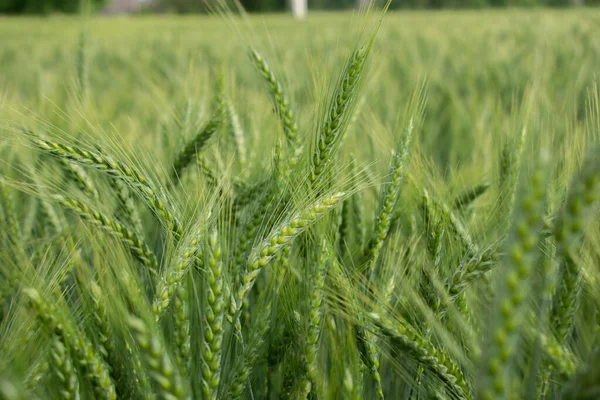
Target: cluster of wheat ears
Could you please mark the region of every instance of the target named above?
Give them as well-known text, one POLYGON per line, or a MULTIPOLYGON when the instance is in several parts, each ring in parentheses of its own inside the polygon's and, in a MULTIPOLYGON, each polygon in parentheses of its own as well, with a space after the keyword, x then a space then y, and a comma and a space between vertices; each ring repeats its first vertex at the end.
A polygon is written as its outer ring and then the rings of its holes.
MULTIPOLYGON (((562 162, 524 127, 500 149, 497 178, 474 185, 450 200, 431 191, 419 168, 415 137, 422 126, 424 93, 418 89, 406 111, 398 143, 389 160, 389 173, 378 180, 369 175, 369 166, 339 151, 358 111, 357 104, 380 21, 349 55, 310 135, 297 117, 284 87, 259 51, 249 48, 249 60, 263 80, 281 127, 281 140, 257 157, 248 158, 245 132, 221 76, 217 75, 210 119, 193 134, 162 170, 150 167, 114 144, 110 136, 63 133, 42 122, 29 127, 3 122, 3 163, 0 190, 0 399, 62 398, 67 399, 185 399, 296 398, 391 399, 600 399, 600 255, 587 245, 597 237, 600 197, 600 158, 592 143, 567 177, 555 177, 553 165, 562 162), (486 235, 473 233, 473 213, 486 213, 486 235), (229 165, 212 156, 226 145, 235 155, 229 165), (491 192, 496 200, 486 208, 473 206, 491 192), (249 174, 248 163, 264 164, 260 174, 249 174), (372 189, 376 191, 375 201, 364 200, 372 189)), ((82 34, 77 67, 80 97, 87 95, 86 36, 82 34)))

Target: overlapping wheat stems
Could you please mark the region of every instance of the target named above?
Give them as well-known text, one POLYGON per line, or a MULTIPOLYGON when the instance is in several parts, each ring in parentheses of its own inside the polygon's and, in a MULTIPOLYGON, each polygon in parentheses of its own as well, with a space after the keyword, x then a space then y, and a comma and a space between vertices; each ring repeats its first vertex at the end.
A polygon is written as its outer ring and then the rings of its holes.
POLYGON ((485 193, 492 185, 488 182, 477 184, 477 185, 466 190, 458 195, 455 199, 454 204, 454 208, 460 211, 465 209, 468 207, 476 200, 485 193))
POLYGON ((441 303, 440 293, 436 293, 436 289, 432 279, 440 269, 442 258, 443 237, 445 232, 445 224, 438 220, 437 215, 427 191, 425 189, 421 199, 424 223, 426 231, 426 239, 427 251, 431 259, 431 268, 423 268, 422 273, 422 280, 419 289, 421 294, 432 311, 437 313, 440 309, 441 303))
MULTIPOLYGON (((365 204, 363 200, 361 191, 358 191, 349 198, 351 208, 352 216, 355 222, 354 225, 355 229, 354 230, 356 244, 361 253, 365 246, 367 236, 367 232, 365 220, 365 204)), ((358 175, 355 156, 352 156, 350 162, 350 167, 353 184, 355 186, 358 175)))
POLYGON ((300 386, 306 387, 308 391, 304 397, 307 397, 311 391, 316 392, 316 385, 319 379, 317 371, 318 365, 317 359, 318 353, 318 343, 321 330, 321 325, 322 315, 321 308, 323 297, 322 292, 329 264, 335 256, 332 249, 328 248, 327 242, 324 239, 319 249, 319 253, 314 272, 310 277, 311 286, 308 298, 308 308, 307 331, 304 345, 304 357, 306 364, 306 384, 300 386))
POLYGON ((111 179, 110 183, 117 198, 120 215, 124 222, 131 227, 133 231, 141 238, 144 236, 142 222, 133 198, 130 194, 127 186, 121 179, 111 179))
POLYGON ((341 260, 344 256, 348 248, 351 244, 352 236, 351 229, 352 225, 351 220, 352 216, 351 203, 351 198, 349 198, 344 200, 341 206, 340 214, 339 227, 337 237, 338 239, 336 243, 337 250, 341 260))
POLYGON ((240 358, 236 362, 233 368, 232 381, 229 386, 229 393, 227 397, 236 400, 241 399, 246 389, 248 380, 253 369, 265 340, 270 323, 271 311, 271 306, 267 305, 259 312, 257 318, 251 331, 250 337, 246 345, 240 358))
POLYGON ((503 263, 504 271, 501 275, 495 303, 492 312, 495 317, 489 327, 486 341, 482 347, 484 351, 480 360, 477 392, 482 400, 507 398, 510 388, 512 359, 517 348, 526 311, 527 293, 530 287, 531 278, 539 253, 538 247, 543 220, 549 157, 543 150, 538 164, 531 176, 524 180, 514 215, 511 234, 505 248, 506 252, 503 263))
MULTIPOLYGON (((589 362, 588 364, 581 367, 568 383, 564 386, 560 398, 564 400, 596 400, 600 386, 598 382, 600 382, 600 365, 596 362, 589 362)), ((590 356, 590 360, 598 360, 600 356, 600 349, 596 349, 590 356)))
POLYGON ((178 220, 170 208, 166 200, 137 170, 121 162, 95 152, 84 150, 80 148, 43 139, 32 134, 32 140, 35 145, 43 151, 56 157, 66 159, 82 165, 90 167, 105 173, 116 179, 120 179, 126 182, 133 187, 139 190, 145 200, 156 215, 162 222, 166 223, 173 232, 176 238, 180 237, 182 233, 181 226, 178 220))
POLYGON ((295 238, 313 224, 324 214, 336 206, 346 195, 342 191, 331 195, 323 197, 309 205, 302 211, 296 213, 280 225, 273 229, 269 235, 252 250, 248 260, 247 269, 242 278, 241 285, 237 291, 237 313, 242 308, 243 301, 253 285, 258 275, 264 267, 268 265, 281 249, 287 245, 295 238))
POLYGON ((24 288, 23 293, 35 311, 37 318, 49 333, 56 334, 72 353, 74 358, 85 372, 92 385, 96 398, 111 400, 117 400, 115 388, 110 378, 108 370, 96 352, 93 344, 66 319, 61 317, 54 306, 40 296, 38 291, 32 288, 24 288))
POLYGON ((88 33, 86 29, 82 29, 80 32, 79 37, 76 56, 76 64, 79 94, 81 100, 85 99, 88 89, 88 41, 88 33))
POLYGON ((176 353, 176 358, 180 369, 183 375, 185 376, 189 366, 191 354, 190 353, 190 325, 189 302, 187 286, 184 281, 182 284, 178 286, 175 293, 174 308, 174 330, 176 353))
POLYGON ((94 185, 87 173, 78 165, 66 159, 59 159, 60 163, 68 178, 77 185, 82 192, 86 194, 92 198, 98 198, 98 192, 94 186, 94 185))
POLYGON ((198 221, 179 245, 178 253, 175 258, 175 261, 167 265, 161 275, 157 283, 153 305, 154 314, 157 320, 161 317, 164 311, 169 305, 173 294, 180 285, 187 272, 195 259, 200 259, 202 255, 200 244, 204 237, 204 221, 198 221))
POLYGON ((182 149, 176 157, 173 163, 173 178, 175 181, 179 179, 183 171, 208 144, 213 135, 218 131, 222 122, 216 119, 211 119, 182 149))
POLYGON ((447 287, 451 299, 455 299, 463 293, 470 286, 478 280, 499 263, 501 256, 497 248, 500 244, 495 244, 467 259, 463 266, 458 268, 456 273, 453 276, 447 287))
POLYGON ((115 336, 107 314, 105 298, 99 285, 95 281, 91 281, 89 290, 92 302, 91 306, 94 326, 97 338, 97 350, 104 360, 110 369, 110 375, 115 385, 116 391, 118 397, 126 397, 131 395, 135 388, 131 387, 131 382, 128 381, 126 367, 122 360, 115 345, 115 336))
POLYGON ((150 377, 160 397, 165 400, 187 399, 184 387, 177 366, 173 363, 162 342, 160 337, 152 331, 148 323, 140 318, 130 315, 128 319, 127 324, 134 339, 139 348, 144 363, 150 371, 150 377))
POLYGON ((14 192, 8 189, 7 185, 0 184, 0 199, 4 204, 4 217, 7 228, 8 226, 8 230, 5 234, 5 239, 14 244, 19 242, 21 231, 15 205, 14 192))
POLYGON ((83 203, 75 199, 65 197, 61 195, 52 195, 53 199, 63 206, 74 212, 86 221, 98 227, 121 241, 130 250, 131 254, 141 262, 144 266, 148 268, 148 272, 155 276, 158 271, 158 262, 155 255, 148 247, 144 241, 122 224, 112 219, 104 214, 93 210, 83 203))
POLYGON ((383 389, 382 385, 381 376, 379 372, 380 363, 379 358, 379 353, 375 341, 375 335, 363 326, 360 324, 364 324, 364 319, 359 325, 355 327, 355 338, 357 346, 362 362, 367 368, 372 379, 375 384, 375 388, 378 399, 384 399, 383 389))
POLYGON ((405 354, 420 362, 429 370, 443 382, 447 385, 448 389, 455 398, 463 399, 470 398, 470 388, 465 379, 461 368, 442 350, 437 348, 428 340, 423 338, 409 325, 403 323, 395 322, 389 319, 382 313, 376 313, 374 312, 367 315, 370 322, 378 328, 377 334, 389 339, 393 349, 399 350, 399 354, 405 354))
POLYGON ((400 189, 403 179, 411 143, 412 139, 413 123, 412 118, 404 132, 404 137, 397 152, 394 156, 390 170, 391 180, 384 191, 384 195, 382 196, 380 208, 376 223, 375 231, 370 243, 367 270, 367 276, 372 277, 382 247, 387 237, 389 230, 393 212, 399 197, 400 189))
POLYGON ((223 78, 221 74, 217 78, 217 93, 214 106, 213 115, 207 124, 199 130, 193 138, 187 142, 175 157, 172 168, 172 178, 174 182, 179 181, 185 168, 187 168, 193 161, 209 143, 211 138, 224 126, 225 122, 224 118, 225 114, 223 78))
POLYGON ((29 391, 34 389, 38 384, 48 371, 50 367, 48 362, 44 359, 43 359, 36 362, 31 369, 27 374, 24 380, 24 388, 29 391))
POLYGON ((65 400, 78 399, 78 379, 72 364, 70 355, 68 354, 68 350, 57 335, 53 335, 51 339, 50 357, 51 361, 51 370, 58 383, 58 391, 60 398, 65 400))
POLYGON ((297 134, 298 129, 295 117, 287 97, 283 91, 282 87, 266 61, 259 52, 251 48, 250 53, 250 58, 263 77, 268 86, 275 107, 283 128, 285 136, 289 145, 293 148, 299 146, 299 142, 297 134))
MULTIPOLYGON (((431 200, 434 205, 435 209, 439 212, 442 222, 446 224, 448 232, 456 239, 461 246, 462 253, 465 255, 476 255, 479 251, 479 247, 473 239, 470 233, 461 220, 448 204, 447 204, 439 198, 431 196, 431 200)), ((426 190, 423 195, 427 195, 426 190)))
POLYGON ((342 139, 353 111, 356 101, 356 95, 364 72, 366 61, 370 52, 371 45, 356 49, 348 61, 336 87, 327 110, 324 122, 318 133, 311 160, 311 168, 309 176, 309 182, 313 185, 327 169, 331 163, 342 139))
POLYGON ((221 248, 218 239, 218 235, 215 229, 209 236, 207 250, 206 286, 205 288, 206 294, 204 312, 205 320, 201 352, 202 366, 202 392, 205 399, 216 400, 218 392, 222 365, 221 355, 224 327, 223 323, 224 311, 223 273, 221 248))
POLYGON ((521 130, 516 143, 507 142, 502 149, 500 156, 500 167, 499 175, 502 198, 500 205, 502 215, 512 215, 514 203, 518 185, 522 155, 524 147, 527 132, 525 128, 521 130))
POLYGON ((239 117, 237 113, 234 105, 231 100, 227 99, 226 103, 227 105, 227 113, 229 117, 229 122, 231 130, 235 144, 235 149, 238 155, 238 160, 241 169, 246 175, 248 171, 246 167, 248 160, 247 150, 245 142, 244 132, 240 123, 239 117))
POLYGON ((244 272, 244 264, 249 248, 256 236, 258 230, 265 219, 269 211, 269 207, 273 202, 273 197, 276 192, 276 188, 274 184, 270 184, 266 189, 255 208, 248 221, 243 228, 240 236, 238 245, 235 247, 234 252, 235 265, 234 270, 241 276, 244 272))
POLYGON ((568 197, 560 214, 554 230, 557 248, 557 254, 561 260, 558 285, 558 289, 554 299, 552 313, 552 324, 560 343, 564 343, 572 332, 573 324, 579 301, 581 286, 581 267, 578 258, 579 249, 583 241, 586 228, 594 219, 600 203, 600 162, 598 158, 598 148, 595 148, 586 159, 580 173, 570 186, 568 197))

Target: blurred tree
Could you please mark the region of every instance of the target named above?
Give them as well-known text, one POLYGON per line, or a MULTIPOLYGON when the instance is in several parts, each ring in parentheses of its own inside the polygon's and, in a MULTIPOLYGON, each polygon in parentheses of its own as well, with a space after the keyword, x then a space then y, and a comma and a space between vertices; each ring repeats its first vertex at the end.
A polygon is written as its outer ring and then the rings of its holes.
MULTIPOLYGON (((79 11, 81 4, 81 0, 0 0, 0 13, 28 13, 43 14, 53 12, 60 12, 71 13, 79 11)), ((98 9, 106 3, 106 0, 88 0, 94 9, 98 9)))

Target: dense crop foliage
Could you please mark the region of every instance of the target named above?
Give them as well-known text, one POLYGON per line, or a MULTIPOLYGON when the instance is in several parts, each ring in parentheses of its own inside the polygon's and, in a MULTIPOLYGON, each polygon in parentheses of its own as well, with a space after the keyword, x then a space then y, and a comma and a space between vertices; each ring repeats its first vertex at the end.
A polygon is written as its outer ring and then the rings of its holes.
POLYGON ((298 398, 597 399, 600 350, 600 180, 598 90, 594 76, 600 61, 599 14, 535 12, 388 15, 381 26, 378 16, 316 15, 301 23, 283 17, 243 20, 208 18, 116 20, 0 20, 2 80, 0 90, 0 399, 62 398, 185 399, 298 398))

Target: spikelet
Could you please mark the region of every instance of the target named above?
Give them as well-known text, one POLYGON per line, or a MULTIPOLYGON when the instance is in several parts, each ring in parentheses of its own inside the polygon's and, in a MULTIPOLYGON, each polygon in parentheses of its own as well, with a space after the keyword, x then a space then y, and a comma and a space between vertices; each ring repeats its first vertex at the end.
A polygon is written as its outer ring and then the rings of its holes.
POLYGON ((174 331, 176 351, 176 358, 180 369, 183 375, 185 376, 189 366, 190 358, 190 323, 189 306, 188 291, 185 283, 181 283, 176 290, 174 304, 174 331))
POLYGON ((81 165, 88 166, 105 173, 116 179, 121 179, 140 191, 143 197, 155 214, 157 216, 172 229, 174 235, 178 239, 182 233, 180 224, 177 218, 169 208, 170 208, 163 195, 159 195, 157 190, 135 169, 111 158, 95 152, 84 150, 74 146, 65 145, 57 142, 52 142, 36 136, 32 132, 28 132, 32 137, 32 142, 41 150, 53 156, 71 161, 81 165))
POLYGON ((248 379, 257 360, 261 349, 264 343, 269 326, 271 313, 271 307, 268 305, 262 308, 252 328, 250 337, 241 357, 235 362, 232 381, 229 386, 229 391, 230 395, 226 397, 236 400, 241 399, 244 393, 248 379))
POLYGON ((207 274, 205 281, 207 285, 205 288, 206 294, 206 302, 204 312, 205 320, 201 352, 202 364, 202 391, 205 399, 216 400, 218 392, 221 372, 221 349, 223 337, 223 330, 224 303, 222 258, 221 249, 216 230, 210 234, 208 241, 208 256, 206 272, 207 274))
POLYGON ((377 220, 374 235, 370 243, 368 263, 367 270, 368 276, 372 276, 382 247, 389 231, 392 215, 400 193, 400 188, 403 178, 412 139, 413 123, 412 118, 408 126, 405 131, 405 135, 396 155, 394 155, 390 173, 391 177, 391 181, 385 191, 381 201, 381 206, 377 220))
POLYGON ((194 260, 201 258, 200 244, 203 238, 204 230, 204 225, 203 221, 198 221, 196 225, 181 242, 174 262, 167 266, 162 273, 155 290, 155 298, 153 304, 154 315, 157 320, 161 317, 163 312, 169 305, 173 294, 185 276, 190 266, 194 260))
POLYGON ((53 195, 54 200, 76 213, 84 220, 97 226, 106 232, 118 239, 126 245, 133 256, 137 258, 148 270, 152 275, 156 275, 158 270, 158 261, 153 253, 144 242, 133 232, 120 223, 99 212, 92 210, 88 206, 77 200, 64 197, 60 195, 53 195))
POLYGON ((298 129, 294 114, 287 98, 279 82, 263 57, 255 50, 250 50, 250 57, 256 67, 260 72, 268 86, 278 115, 282 125, 288 144, 292 147, 296 147, 300 146, 297 134, 298 129))
POLYGON ((136 343, 140 350, 144 363, 150 371, 150 376, 158 391, 161 398, 167 400, 173 400, 177 399, 182 400, 187 398, 185 392, 178 369, 172 362, 170 357, 166 351, 161 340, 151 329, 145 321, 130 314, 127 324, 136 343))
POLYGON ((338 202, 342 200, 345 194, 341 192, 323 198, 311 204, 303 211, 298 212, 278 227, 274 228, 268 236, 252 250, 248 262, 248 267, 242 279, 241 286, 237 291, 237 313, 242 308, 243 301, 253 285, 258 275, 263 268, 268 265, 281 249, 287 245, 296 237, 303 232, 325 213, 335 207, 338 202))
POLYGON ((109 373, 105 366, 97 354, 92 344, 65 319, 58 314, 55 307, 47 302, 41 296, 37 290, 30 288, 24 288, 23 293, 29 301, 36 313, 38 319, 50 334, 52 333, 58 336, 72 353, 73 357, 86 372, 86 376, 90 379, 96 398, 110 400, 116 400, 116 395, 115 388, 110 378, 109 373))
POLYGON ((213 115, 211 119, 192 139, 188 141, 175 157, 172 168, 172 178, 175 183, 180 179, 185 168, 189 166, 197 156, 209 143, 211 138, 222 129, 225 123, 225 114, 223 76, 219 75, 217 78, 217 94, 215 100, 213 115))
POLYGON ((50 359, 52 360, 51 369, 58 383, 58 392, 63 400, 73 400, 78 398, 78 379, 70 359, 67 349, 58 336, 53 335, 51 339, 50 359))
POLYGON ((122 180, 116 179, 111 179, 110 183, 117 198, 120 213, 120 217, 127 225, 131 226, 132 230, 141 238, 144 237, 143 232, 144 232, 141 220, 133 198, 132 198, 126 185, 122 180))
POLYGON ((101 287, 93 280, 89 285, 89 290, 92 302, 93 324, 98 338, 97 343, 97 350, 104 360, 110 369, 110 375, 115 385, 116 392, 118 397, 129 397, 135 389, 127 379, 126 365, 122 361, 115 344, 115 337, 107 314, 105 298, 103 296, 101 287))
POLYGON ((98 197, 98 193, 93 183, 87 173, 78 165, 68 160, 64 159, 59 159, 60 163, 68 178, 77 185, 82 192, 86 194, 92 198, 97 199, 98 197))
POLYGON ((326 171, 333 159, 345 132, 356 102, 356 95, 360 85, 364 72, 365 66, 370 50, 370 45, 356 50, 347 62, 347 64, 339 80, 336 88, 327 110, 324 122, 318 133, 311 161, 311 168, 309 178, 309 183, 314 184, 321 175, 326 171))
POLYGON ((391 342, 392 347, 398 350, 400 354, 406 354, 420 362, 443 382, 444 382, 455 397, 461 399, 469 398, 470 389, 459 366, 442 350, 436 348, 427 340, 422 338, 408 325, 400 323, 395 323, 387 318, 381 313, 369 313, 368 317, 371 323, 379 328, 379 334, 384 337, 388 338, 391 342))

